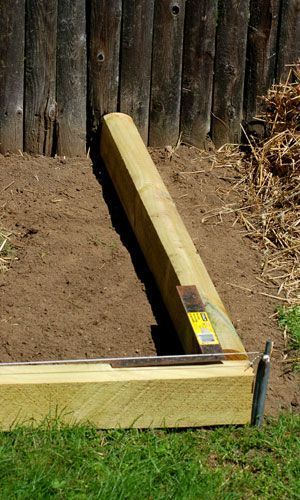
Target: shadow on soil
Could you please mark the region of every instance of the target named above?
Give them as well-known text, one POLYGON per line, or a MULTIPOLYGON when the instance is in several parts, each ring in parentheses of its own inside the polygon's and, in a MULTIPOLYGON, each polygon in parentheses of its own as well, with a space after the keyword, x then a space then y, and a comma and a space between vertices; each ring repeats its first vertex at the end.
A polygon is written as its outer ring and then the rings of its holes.
POLYGON ((157 325, 151 325, 151 333, 155 346, 158 355, 168 355, 183 354, 183 350, 166 309, 163 303, 158 289, 133 232, 130 226, 122 206, 117 196, 116 192, 103 163, 99 157, 91 153, 91 157, 93 164, 93 173, 102 187, 103 197, 108 207, 110 214, 113 227, 119 235, 122 242, 128 251, 131 257, 137 276, 144 284, 147 297, 152 309, 157 325))

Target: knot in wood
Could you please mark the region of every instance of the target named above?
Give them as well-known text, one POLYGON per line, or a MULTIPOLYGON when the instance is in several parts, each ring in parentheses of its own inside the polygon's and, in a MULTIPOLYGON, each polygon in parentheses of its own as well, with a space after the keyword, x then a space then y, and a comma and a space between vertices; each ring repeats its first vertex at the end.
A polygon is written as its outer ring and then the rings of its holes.
POLYGON ((174 4, 172 4, 171 7, 171 11, 174 16, 177 16, 179 14, 180 10, 180 8, 178 4, 176 3, 174 4))
POLYGON ((105 58, 104 52, 102 51, 100 51, 97 55, 97 60, 100 62, 104 62, 105 58))

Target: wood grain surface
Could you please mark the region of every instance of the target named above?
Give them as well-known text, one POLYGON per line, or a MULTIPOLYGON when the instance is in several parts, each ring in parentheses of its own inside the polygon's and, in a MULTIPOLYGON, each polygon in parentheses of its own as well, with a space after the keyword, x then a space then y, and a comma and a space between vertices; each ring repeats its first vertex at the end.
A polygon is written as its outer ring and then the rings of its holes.
POLYGON ((213 83, 215 48, 215 42, 217 19, 217 0, 190 0, 186 5, 186 17, 184 41, 184 54, 183 73, 182 96, 181 123, 182 137, 183 141, 200 148, 205 145, 207 134, 210 132, 213 83))
POLYGON ((0 367, 0 429, 7 430, 16 425, 37 425, 47 419, 59 419, 60 423, 73 424, 88 423, 98 428, 165 427, 187 427, 209 425, 240 424, 249 423, 251 414, 253 371, 246 362, 228 362, 224 365, 210 366, 147 368, 127 368, 117 369, 102 364, 32 366, 0 367))
POLYGON ((57 59, 57 104, 58 108, 57 119, 57 151, 59 155, 71 156, 85 156, 86 150, 86 131, 87 75, 86 40, 85 0, 60 0, 58 7, 57 59))
POLYGON ((17 0, 8 3, 7 0, 0 0, 0 104, 0 153, 23 151, 23 118, 24 76, 24 56, 25 34, 25 0, 17 0))
POLYGON ((27 0, 26 7, 26 48, 25 71, 25 93, 24 146, 25 151, 30 153, 50 155, 54 153, 55 146, 54 141, 54 135, 56 115, 56 46, 57 24, 57 0, 27 0))
POLYGON ((239 143, 241 135, 241 125, 243 114, 244 84, 247 36, 249 15, 249 0, 219 0, 218 9, 218 16, 214 80, 213 111, 212 128, 212 138, 216 146, 219 147, 226 143, 239 143))
POLYGON ((185 0, 180 0, 172 2, 168 0, 156 0, 155 5, 154 22, 152 76, 151 87, 150 121, 149 142, 150 146, 156 146, 174 145, 178 141, 180 130, 180 117, 182 70, 183 44, 185 9, 185 0))
POLYGON ((121 45, 121 60, 120 95, 120 111, 130 115, 134 120, 143 139, 146 145, 148 142, 149 110, 150 102, 151 67, 152 61, 152 47, 153 25, 154 3, 147 0, 123 0, 122 40, 121 45))
POLYGON ((195 285, 224 352, 244 352, 244 348, 230 320, 221 300, 168 191, 165 186, 131 118, 127 114, 113 113, 104 117, 102 129, 100 151, 109 174, 151 271, 157 283, 162 297, 186 353, 199 352, 199 347, 195 334, 191 332, 186 313, 176 289, 178 285, 195 285))
POLYGON ((90 0, 89 23, 90 23, 89 34, 89 73, 88 77, 89 81, 89 107, 91 114, 91 126, 93 131, 97 131, 103 115, 110 112, 117 111, 118 103, 119 81, 119 64, 122 9, 122 0, 90 0))
POLYGON ((295 64, 300 58, 300 0, 281 0, 282 4, 281 8, 280 29, 278 44, 277 76, 277 80, 285 81, 289 73, 290 68, 286 65, 295 64))
POLYGON ((250 7, 250 15, 248 35, 247 57, 245 87, 245 117, 247 121, 253 120, 257 112, 259 103, 259 97, 265 94, 274 82, 276 75, 277 44, 278 30, 278 26, 280 15, 280 0, 266 0, 263 2, 260 0, 251 0, 250 7))

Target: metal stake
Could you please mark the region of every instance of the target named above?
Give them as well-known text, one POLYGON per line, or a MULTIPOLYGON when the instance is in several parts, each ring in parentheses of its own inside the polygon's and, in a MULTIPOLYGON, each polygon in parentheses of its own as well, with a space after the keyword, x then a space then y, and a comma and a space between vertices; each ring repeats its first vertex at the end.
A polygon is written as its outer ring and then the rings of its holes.
POLYGON ((260 428, 263 422, 265 405, 267 392, 268 383, 270 371, 270 359, 273 346, 273 342, 269 339, 266 343, 264 354, 259 362, 256 377, 252 409, 251 424, 260 428))

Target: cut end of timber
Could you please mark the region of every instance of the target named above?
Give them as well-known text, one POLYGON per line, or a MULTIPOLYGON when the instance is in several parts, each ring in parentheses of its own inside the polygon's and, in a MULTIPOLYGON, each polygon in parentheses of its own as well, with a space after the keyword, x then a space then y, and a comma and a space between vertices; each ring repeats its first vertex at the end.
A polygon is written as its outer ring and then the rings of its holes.
POLYGON ((134 122, 131 116, 125 113, 117 112, 113 112, 105 115, 104 114, 103 121, 108 122, 115 119, 115 118, 119 118, 123 120, 127 120, 132 123, 134 123, 134 122))

